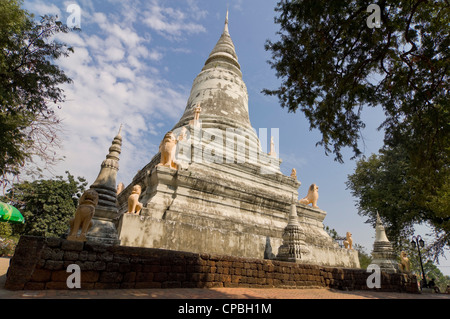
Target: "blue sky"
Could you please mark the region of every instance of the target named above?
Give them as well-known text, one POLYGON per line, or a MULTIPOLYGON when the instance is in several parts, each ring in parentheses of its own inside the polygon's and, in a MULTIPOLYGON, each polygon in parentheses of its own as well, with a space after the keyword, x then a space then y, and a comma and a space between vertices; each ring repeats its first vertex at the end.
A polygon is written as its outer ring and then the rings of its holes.
MULTIPOLYGON (((66 169, 73 175, 85 177, 90 184, 94 181, 119 126, 123 124, 123 142, 118 181, 128 185, 136 173, 154 157, 163 135, 175 125, 183 113, 193 81, 222 33, 227 5, 229 9, 229 30, 234 43, 248 91, 250 120, 254 128, 279 128, 279 157, 283 160, 281 171, 288 176, 294 167, 302 184, 299 190, 300 197, 306 196, 308 185, 315 183, 319 186, 319 207, 328 213, 324 223, 342 235, 349 231, 353 234, 353 240, 366 248, 366 252, 371 253, 375 232, 356 211, 355 200, 345 186, 347 176, 353 172, 355 166, 350 150, 345 151, 344 164, 335 163, 333 155, 326 156, 323 148, 314 146, 320 139, 319 131, 309 131, 309 125, 302 113, 292 114, 281 108, 276 98, 265 96, 261 92, 264 88, 273 89, 278 87, 280 82, 267 62, 271 55, 263 49, 266 39, 275 39, 278 26, 274 24, 276 0, 171 0, 129 1, 111 0, 107 1, 89 0, 70 1, 38 0, 25 0, 24 7, 36 15, 57 14, 64 23, 69 16, 65 9, 73 2, 81 7, 81 31, 64 35, 61 40, 73 46, 76 52, 70 57, 58 62, 74 83, 64 87, 67 99, 58 113, 64 124, 63 147, 60 152, 67 159, 55 168, 57 174, 63 175, 66 169)), ((382 145, 383 133, 376 130, 383 118, 382 112, 372 109, 363 113, 367 128, 363 131, 365 155, 375 154, 382 145)), ((450 268, 440 268, 448 274, 450 268)), ((443 258, 441 265, 448 265, 443 258)))

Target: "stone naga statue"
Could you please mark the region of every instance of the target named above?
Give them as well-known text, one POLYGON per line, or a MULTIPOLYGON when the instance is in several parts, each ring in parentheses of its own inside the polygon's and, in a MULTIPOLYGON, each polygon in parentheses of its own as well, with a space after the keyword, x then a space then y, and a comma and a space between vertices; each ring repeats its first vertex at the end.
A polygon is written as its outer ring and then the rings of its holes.
POLYGON ((176 153, 176 147, 177 143, 185 138, 186 132, 186 128, 183 127, 181 134, 176 138, 175 134, 171 131, 167 132, 161 143, 160 142, 159 150, 161 154, 161 158, 160 163, 156 166, 163 166, 168 167, 174 169, 178 169, 178 164, 177 166, 175 157, 176 153))
POLYGON ((344 243, 344 247, 347 249, 348 249, 352 250, 353 248, 352 243, 353 245, 352 234, 349 232, 346 233, 346 238, 343 243, 344 243))
POLYGON ((140 185, 134 185, 132 189, 132 192, 128 199, 128 209, 127 213, 134 214, 139 214, 143 206, 142 203, 139 202, 139 198, 142 190, 140 185))
POLYGON ((400 255, 401 262, 399 265, 399 267, 400 271, 408 273, 410 272, 410 261, 405 251, 402 251, 400 255))
POLYGON ((311 185, 308 190, 307 196, 299 200, 300 203, 305 205, 312 204, 313 209, 314 208, 318 208, 317 204, 318 196, 318 191, 319 187, 315 184, 311 184, 311 185))
POLYGON ((74 218, 70 220, 70 229, 68 237, 67 235, 67 240, 78 241, 86 241, 86 235, 89 230, 92 226, 92 218, 94 215, 96 207, 98 203, 99 197, 98 193, 94 189, 90 189, 85 191, 81 197, 74 218), (80 231, 80 234, 77 233, 80 231))

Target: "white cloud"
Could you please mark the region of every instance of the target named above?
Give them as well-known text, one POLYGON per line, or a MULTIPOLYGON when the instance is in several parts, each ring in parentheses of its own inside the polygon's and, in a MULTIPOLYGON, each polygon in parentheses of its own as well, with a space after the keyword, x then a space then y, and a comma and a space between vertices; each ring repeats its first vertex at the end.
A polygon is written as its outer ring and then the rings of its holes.
MULTIPOLYGON (((160 5, 158 0, 150 1, 148 9, 144 11, 143 22, 149 27, 165 37, 174 40, 181 40, 185 34, 190 35, 205 32, 206 30, 202 24, 190 22, 191 16, 195 17, 197 20, 199 15, 204 16, 205 12, 201 11, 196 13, 191 13, 188 18, 185 12, 178 9, 174 9, 169 7, 164 7, 160 5)), ((191 7, 196 3, 192 1, 188 1, 191 7)))
MULTIPOLYGON (((83 14, 82 31, 58 36, 58 39, 74 47, 75 52, 68 57, 57 62, 74 83, 64 86, 66 101, 57 112, 63 122, 65 133, 62 137, 63 145, 60 156, 65 156, 66 160, 54 169, 60 176, 66 170, 77 176, 85 176, 90 185, 95 179, 113 139, 122 123, 123 125, 123 142, 118 179, 125 183, 129 183, 139 169, 146 165, 157 152, 160 140, 165 132, 161 131, 165 122, 175 122, 180 118, 185 107, 190 88, 175 86, 162 78, 159 69, 164 70, 165 64, 154 65, 165 57, 159 49, 151 45, 152 36, 148 34, 141 35, 136 29, 132 18, 143 14, 140 8, 135 8, 117 1, 115 13, 95 12, 84 9, 83 14)), ((180 36, 184 33, 191 34, 204 30, 200 24, 190 22, 192 18, 180 10, 160 6, 154 1, 154 10, 147 6, 147 10, 160 18, 162 23, 157 30, 175 36, 180 36)), ((29 1, 31 6, 44 8, 41 0, 29 1)))
POLYGON ((37 19, 38 17, 45 15, 57 15, 58 17, 62 17, 61 8, 62 8, 65 13, 65 6, 61 7, 60 9, 60 7, 54 4, 49 4, 48 1, 38 0, 32 2, 28 1, 25 5, 25 9, 32 13, 34 13, 37 19))

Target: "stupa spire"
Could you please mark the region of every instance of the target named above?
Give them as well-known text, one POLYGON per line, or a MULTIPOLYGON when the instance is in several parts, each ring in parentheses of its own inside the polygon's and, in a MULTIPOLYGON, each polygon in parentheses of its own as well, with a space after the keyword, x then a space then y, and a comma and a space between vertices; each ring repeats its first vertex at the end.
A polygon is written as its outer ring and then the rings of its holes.
POLYGON ((235 47, 229 32, 229 11, 227 9, 223 31, 220 36, 205 62, 203 67, 193 83, 191 91, 184 114, 174 129, 186 125, 193 120, 195 114, 194 109, 198 104, 202 104, 202 122, 205 127, 210 126, 216 127, 219 123, 228 127, 245 128, 254 131, 250 123, 248 111, 248 93, 243 78, 235 47))
POLYGON ((227 7, 227 9, 225 23, 224 29, 223 33, 229 33, 228 24, 228 19, 229 11, 227 7))
POLYGON ((228 68, 232 67, 232 71, 242 78, 242 74, 240 70, 240 66, 237 55, 235 51, 235 47, 230 35, 229 30, 228 9, 227 11, 225 21, 224 29, 221 36, 213 49, 210 54, 209 57, 205 63, 203 70, 210 68, 218 63, 222 64, 226 63, 228 66, 228 68))
POLYGON ((373 257, 372 264, 375 264, 379 266, 381 270, 390 273, 394 273, 398 271, 398 264, 396 260, 397 258, 396 254, 393 248, 386 235, 385 230, 378 212, 377 213, 376 228, 376 232, 375 239, 373 247, 372 256, 373 257))
POLYGON ((99 195, 98 205, 96 206, 93 218, 93 225, 87 236, 88 240, 90 240, 102 243, 115 245, 120 243, 116 227, 114 223, 119 214, 117 203, 116 179, 119 168, 119 156, 121 152, 122 138, 121 134, 122 128, 121 124, 118 134, 114 138, 105 159, 101 165, 100 171, 97 178, 90 188, 95 190, 99 195))
POLYGON ((121 134, 122 128, 121 124, 118 134, 115 136, 109 149, 109 153, 106 155, 106 159, 102 162, 100 171, 97 178, 90 188, 92 188, 98 191, 100 195, 99 204, 100 205, 115 207, 116 196, 116 179, 117 173, 119 169, 119 156, 121 152, 122 138, 121 134))

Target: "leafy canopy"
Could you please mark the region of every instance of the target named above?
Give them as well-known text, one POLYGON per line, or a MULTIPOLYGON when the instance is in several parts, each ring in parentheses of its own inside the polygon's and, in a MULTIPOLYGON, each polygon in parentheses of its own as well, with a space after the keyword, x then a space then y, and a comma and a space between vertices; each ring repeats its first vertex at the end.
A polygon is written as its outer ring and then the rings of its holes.
MULTIPOLYGON (((55 35, 59 33, 67 33, 70 29, 58 21, 54 17, 44 16, 40 22, 36 22, 31 14, 21 8, 22 0, 2 0, 0 4, 0 145, 0 176, 10 173, 18 175, 21 166, 34 155, 39 153, 36 149, 36 140, 39 129, 39 123, 53 121, 54 125, 59 122, 54 116, 54 112, 51 105, 60 103, 64 101, 64 94, 59 85, 72 82, 55 63, 58 58, 69 55, 72 49, 54 39, 55 35)), ((41 130, 41 137, 52 136, 46 143, 51 146, 53 137, 46 128, 41 130)))
POLYGON ((69 220, 74 216, 78 202, 87 184, 84 178, 79 177, 76 179, 67 171, 67 178, 65 181, 62 176, 58 176, 54 179, 48 180, 43 179, 30 182, 26 181, 22 183, 14 185, 14 200, 10 203, 18 208, 24 217, 26 222, 18 232, 22 234, 50 237, 49 236, 59 237, 66 233, 69 226, 69 220))
POLYGON ((270 63, 281 83, 279 89, 264 89, 265 94, 278 97, 282 107, 287 108, 289 112, 302 111, 309 121, 311 129, 318 129, 323 136, 317 145, 323 145, 327 154, 333 152, 336 160, 343 162, 342 148, 349 147, 353 149, 353 159, 361 156, 361 133, 366 124, 362 119, 363 108, 377 107, 383 110, 385 118, 378 128, 385 132, 384 145, 379 154, 361 160, 347 185, 359 200, 359 214, 366 216, 374 223, 377 211, 385 221, 391 237, 396 241, 412 233, 414 223, 428 223, 435 231, 435 240, 431 247, 437 257, 445 246, 450 246, 449 230, 450 148, 450 100, 448 95, 450 68, 450 3, 445 0, 397 0, 387 1, 357 0, 339 1, 317 0, 280 0, 275 9, 278 14, 274 21, 280 26, 277 41, 266 41, 266 48, 272 55, 270 63), (371 14, 367 9, 374 2, 380 7, 381 23, 380 28, 369 28, 366 23, 371 14))
POLYGON ((425 165, 433 169, 439 169, 442 156, 449 153, 450 115, 450 103, 448 99, 450 54, 450 6, 448 1, 407 0, 375 1, 381 10, 381 28, 369 28, 366 23, 368 16, 367 7, 374 2, 369 0, 333 1, 323 0, 282 0, 277 3, 275 22, 280 25, 277 41, 267 40, 266 49, 272 53, 272 58, 269 62, 282 82, 278 89, 265 89, 263 93, 278 97, 282 107, 286 107, 290 113, 301 110, 309 121, 311 129, 319 129, 323 139, 317 143, 323 146, 327 153, 334 152, 337 161, 343 162, 341 148, 352 147, 355 158, 361 154, 360 146, 361 130, 366 126, 361 117, 363 107, 382 107, 386 117, 379 129, 385 129, 385 145, 392 146, 402 143, 409 146, 409 154, 418 166, 425 165))
POLYGON ((425 224, 431 227, 434 233, 434 238, 427 249, 429 254, 435 259, 450 247, 450 175, 448 171, 428 176, 418 176, 412 167, 407 154, 404 148, 397 147, 392 149, 386 148, 366 159, 362 159, 358 162, 354 173, 348 176, 347 186, 358 200, 357 204, 358 212, 361 216, 367 216, 369 222, 375 225, 377 211, 382 218, 389 238, 398 248, 404 240, 408 243, 414 232, 414 224, 425 224))

